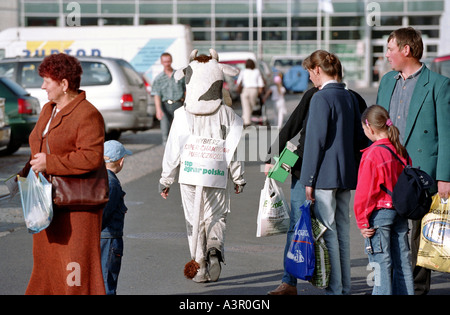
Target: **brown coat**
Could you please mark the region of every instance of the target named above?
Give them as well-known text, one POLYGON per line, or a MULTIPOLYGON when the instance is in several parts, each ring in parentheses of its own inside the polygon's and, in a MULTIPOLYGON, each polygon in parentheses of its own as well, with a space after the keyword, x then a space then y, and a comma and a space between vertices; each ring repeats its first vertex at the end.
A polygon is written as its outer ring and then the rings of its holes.
POLYGON ((47 156, 47 174, 56 175, 73 175, 86 173, 100 167, 103 162, 104 128, 104 124, 103 117, 95 107, 86 100, 85 92, 83 90, 72 102, 67 105, 53 118, 48 131, 48 140, 46 136, 43 143, 42 134, 52 114, 52 111, 55 104, 51 102, 47 103, 43 108, 37 123, 29 138, 29 142, 31 150, 31 156, 39 152, 47 153, 46 140, 49 144, 50 152, 47 156))
MULTIPOLYGON (((33 256, 34 262, 32 274, 25 294, 105 294, 100 259, 100 241, 102 210, 82 211, 67 211, 54 208, 53 218, 49 227, 43 231, 33 235, 33 256)), ((104 124, 102 116, 94 106, 86 100, 85 92, 81 91, 79 95, 70 103, 63 108, 52 120, 47 135, 43 139, 42 134, 51 116, 55 104, 51 102, 47 103, 43 108, 38 121, 29 138, 32 158, 38 152, 47 153, 47 140, 50 150, 46 162, 47 174, 56 175, 72 175, 86 173, 100 167, 103 162, 104 124)), ((30 168, 29 162, 20 174, 26 176, 30 168)))

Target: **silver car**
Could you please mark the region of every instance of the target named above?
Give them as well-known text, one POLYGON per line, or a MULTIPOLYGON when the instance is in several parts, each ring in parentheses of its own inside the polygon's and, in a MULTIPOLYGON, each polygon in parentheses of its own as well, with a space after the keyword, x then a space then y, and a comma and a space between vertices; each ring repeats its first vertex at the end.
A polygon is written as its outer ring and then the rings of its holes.
MULTIPOLYGON (((153 117, 149 114, 150 98, 141 75, 137 73, 129 63, 123 59, 99 57, 77 57, 83 69, 81 84, 80 88, 86 92, 86 98, 102 113, 105 123, 106 139, 118 139, 123 131, 143 131, 153 128, 153 117)), ((38 68, 43 58, 8 58, 0 60, 0 76, 5 76, 15 81, 21 85, 33 96, 38 98, 42 106, 48 101, 46 92, 41 89, 42 79, 38 74, 38 68)))

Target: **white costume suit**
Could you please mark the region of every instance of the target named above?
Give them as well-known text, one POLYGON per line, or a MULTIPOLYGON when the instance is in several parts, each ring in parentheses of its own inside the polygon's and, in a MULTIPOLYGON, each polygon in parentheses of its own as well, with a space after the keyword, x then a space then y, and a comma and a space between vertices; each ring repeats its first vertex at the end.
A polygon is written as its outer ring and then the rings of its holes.
MULTIPOLYGON (((229 178, 227 188, 218 188, 180 183, 181 194, 186 224, 191 257, 197 261, 201 267, 205 266, 209 248, 215 248, 221 251, 222 261, 224 257, 224 238, 226 226, 226 217, 230 209, 230 179, 236 185, 245 185, 243 164, 239 161, 230 161, 228 167, 229 178), (198 225, 198 229, 194 228, 198 225)), ((168 138, 162 164, 162 172, 160 180, 160 184, 165 187, 171 187, 180 171, 180 163, 183 152, 183 142, 188 134, 201 137, 225 140, 232 128, 240 128, 236 134, 239 140, 242 130, 242 119, 229 107, 220 102, 202 101, 190 102, 189 85, 187 85, 186 105, 175 111, 173 123, 168 138)))

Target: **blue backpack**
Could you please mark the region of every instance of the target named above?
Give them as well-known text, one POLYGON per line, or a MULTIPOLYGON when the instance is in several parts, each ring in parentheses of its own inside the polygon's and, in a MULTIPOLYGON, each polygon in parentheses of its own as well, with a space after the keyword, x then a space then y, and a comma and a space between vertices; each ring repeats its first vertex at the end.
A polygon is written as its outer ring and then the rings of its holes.
POLYGON ((397 212, 401 217, 413 220, 421 220, 425 214, 429 212, 432 201, 432 195, 430 192, 430 188, 434 185, 434 181, 432 177, 422 170, 413 167, 408 163, 409 159, 408 157, 406 166, 399 157, 386 145, 377 145, 379 146, 388 149, 396 159, 400 161, 404 168, 401 174, 400 174, 392 192, 383 185, 381 185, 381 189, 387 193, 392 197, 393 204, 397 212))

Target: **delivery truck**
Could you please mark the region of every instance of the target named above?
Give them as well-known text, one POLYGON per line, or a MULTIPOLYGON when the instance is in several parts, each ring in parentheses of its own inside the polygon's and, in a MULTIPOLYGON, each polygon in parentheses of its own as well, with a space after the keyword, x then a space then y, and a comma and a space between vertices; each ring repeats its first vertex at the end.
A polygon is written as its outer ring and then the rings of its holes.
POLYGON ((178 69, 187 66, 189 62, 189 55, 192 50, 192 32, 189 26, 183 25, 156 25, 124 26, 100 26, 46 27, 28 27, 10 28, 0 32, 0 59, 14 57, 41 57, 55 53, 62 52, 75 56, 96 56, 120 58, 127 61, 151 83, 157 74, 161 72, 160 55, 164 52, 170 52, 173 58, 173 68, 178 69))

